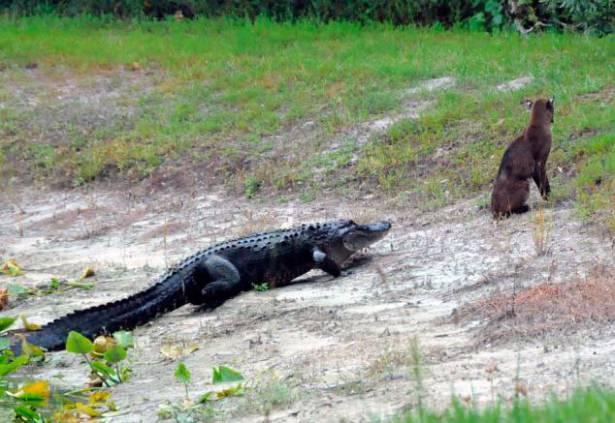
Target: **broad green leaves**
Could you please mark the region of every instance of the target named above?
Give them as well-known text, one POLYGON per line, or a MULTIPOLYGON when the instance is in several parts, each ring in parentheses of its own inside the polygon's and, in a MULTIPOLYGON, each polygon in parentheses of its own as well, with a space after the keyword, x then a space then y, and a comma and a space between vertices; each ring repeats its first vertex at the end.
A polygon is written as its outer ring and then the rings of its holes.
POLYGON ((225 366, 219 366, 212 369, 213 372, 212 377, 212 383, 216 384, 220 383, 240 381, 244 379, 242 375, 237 371, 229 367, 225 366))
POLYGON ((15 317, 1 316, 0 317, 0 332, 1 332, 7 329, 14 323, 16 319, 15 317))
POLYGON ((38 380, 23 386, 15 393, 7 392, 8 395, 30 405, 35 406, 46 405, 50 395, 49 382, 44 380, 38 380))
POLYGON ((132 348, 134 345, 134 339, 132 333, 127 331, 118 331, 113 334, 113 338, 117 341, 118 345, 124 348, 125 349, 132 348))
POLYGON ((93 349, 93 343, 89 339, 77 332, 71 331, 68 336, 66 342, 66 351, 73 353, 80 354, 86 354, 90 353, 93 349))
POLYGON ((179 362, 176 368, 175 373, 175 378, 180 382, 184 384, 186 384, 190 383, 191 378, 191 374, 183 362, 179 362))
POLYGON ((119 345, 116 345, 109 348, 104 354, 104 359, 113 364, 118 363, 126 358, 127 354, 125 348, 119 345))
POLYGON ((4 359, 0 361, 0 377, 3 377, 15 371, 21 367, 28 362, 28 357, 25 355, 21 355, 12 360, 6 359, 5 361, 4 359))
POLYGON ((86 337, 75 331, 71 331, 67 337, 66 346, 66 350, 69 352, 83 355, 85 359, 95 375, 107 386, 111 386, 122 382, 126 380, 130 374, 131 370, 125 366, 120 366, 120 362, 126 359, 127 355, 126 349, 133 345, 133 339, 131 333, 123 331, 114 333, 114 338, 102 336, 98 337, 94 343, 86 337), (87 357, 90 353, 96 360, 92 360, 87 357), (104 360, 97 360, 100 356, 104 360))

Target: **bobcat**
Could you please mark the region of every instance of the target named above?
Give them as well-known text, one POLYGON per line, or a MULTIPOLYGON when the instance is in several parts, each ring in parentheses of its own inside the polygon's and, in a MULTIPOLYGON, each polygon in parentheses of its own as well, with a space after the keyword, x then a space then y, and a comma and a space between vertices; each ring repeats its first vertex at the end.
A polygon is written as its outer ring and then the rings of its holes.
POLYGON ((529 196, 530 183, 529 178, 533 178, 543 198, 547 199, 550 192, 550 187, 546 171, 546 163, 552 145, 551 125, 554 121, 554 98, 539 99, 534 102, 526 99, 522 104, 531 111, 531 115, 529 124, 522 135, 513 141, 506 150, 502 159, 497 175, 492 193, 491 208, 494 217, 508 217, 512 213, 520 214, 529 211, 529 207, 526 203, 529 196))

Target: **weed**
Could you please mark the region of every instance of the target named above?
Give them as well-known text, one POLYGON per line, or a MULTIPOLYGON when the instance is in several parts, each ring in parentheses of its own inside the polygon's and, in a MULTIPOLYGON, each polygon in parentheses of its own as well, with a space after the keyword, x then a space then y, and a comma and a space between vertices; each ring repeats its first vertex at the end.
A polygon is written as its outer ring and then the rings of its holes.
POLYGON ((247 387, 246 386, 245 395, 241 402, 238 404, 238 408, 235 413, 239 415, 257 412, 262 415, 267 416, 275 409, 283 408, 287 407, 295 401, 296 395, 293 390, 286 382, 281 380, 275 373, 269 372, 260 376, 259 380, 247 387))
POLYGON ((70 331, 66 341, 66 349, 68 352, 82 355, 90 368, 93 374, 103 384, 108 387, 125 381, 131 373, 131 368, 119 365, 127 356, 126 350, 132 347, 132 337, 125 332, 116 332, 112 338, 103 336, 96 338, 93 342, 84 336, 74 331, 70 331), (88 358, 88 354, 91 354, 98 359, 92 360, 88 358))
POLYGON ((260 292, 265 292, 269 290, 270 288, 269 284, 266 282, 262 282, 264 283, 253 283, 252 285, 255 291, 260 292))
MULTIPOLYGON (((56 393, 52 396, 52 392, 49 382, 45 380, 37 380, 17 384, 15 380, 7 377, 29 362, 33 362, 42 359, 43 353, 41 349, 23 340, 22 345, 23 354, 15 357, 9 348, 10 340, 6 337, 0 337, 0 417, 6 417, 7 412, 11 420, 18 417, 20 421, 33 422, 58 421, 76 421, 83 418, 99 417, 104 412, 116 409, 115 405, 110 399, 110 393, 92 388, 81 389, 76 391, 56 393)), ((118 332, 117 344, 109 347, 104 352, 99 349, 108 363, 118 363, 125 358, 125 351, 121 345, 129 346, 127 342, 130 337, 118 332)), ((93 367, 97 364, 103 365, 103 361, 89 361, 86 351, 95 352, 96 346, 85 338, 74 335, 70 342, 70 346, 73 351, 83 352, 86 359, 93 367)), ((0 332, 9 328, 15 320, 14 318, 0 317, 0 332)), ((24 318, 24 323, 27 329, 28 325, 24 318)))
POLYGON ((259 180, 253 176, 248 176, 244 181, 244 190, 245 196, 249 199, 253 198, 260 190, 263 182, 259 180))
POLYGON ((551 223, 545 216, 544 208, 540 208, 532 215, 532 236, 537 255, 540 256, 547 254, 551 228, 551 223))
POLYGON ((371 376, 376 376, 383 377, 386 379, 392 379, 400 366, 404 364, 404 355, 399 351, 395 350, 389 345, 385 346, 383 351, 370 365, 368 369, 368 374, 371 376))
POLYGON ((191 374, 183 362, 179 362, 176 368, 175 373, 175 377, 178 381, 184 385, 185 391, 185 397, 186 401, 190 401, 188 387, 191 381, 191 374))
MULTIPOLYGON (((211 421, 215 419, 218 411, 213 405, 213 401, 219 400, 230 397, 243 394, 243 385, 241 383, 213 391, 209 391, 199 396, 198 400, 192 401, 189 395, 188 386, 191 382, 191 374, 187 367, 183 362, 179 362, 175 371, 175 378, 184 385, 185 391, 185 399, 182 404, 165 403, 160 406, 157 414, 160 419, 173 419, 178 422, 183 421, 211 421)), ((243 376, 238 371, 226 366, 217 366, 212 369, 212 383, 216 384, 231 383, 239 381, 243 381, 243 376)))
POLYGON ((305 204, 313 202, 316 198, 316 195, 314 191, 310 190, 304 190, 306 191, 302 191, 299 197, 300 201, 305 204))
POLYGON ((416 403, 419 414, 423 414, 423 401, 425 394, 424 379, 423 358, 418 337, 415 336, 410 340, 408 360, 409 358, 410 374, 411 378, 414 382, 415 386, 416 403))

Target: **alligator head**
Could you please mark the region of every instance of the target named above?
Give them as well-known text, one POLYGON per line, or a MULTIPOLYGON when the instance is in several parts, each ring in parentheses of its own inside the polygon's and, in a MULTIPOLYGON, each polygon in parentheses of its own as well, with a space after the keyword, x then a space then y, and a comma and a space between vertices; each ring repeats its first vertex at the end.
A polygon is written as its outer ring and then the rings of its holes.
POLYGON ((328 223, 323 229, 325 230, 321 246, 325 253, 335 261, 339 265, 347 259, 354 253, 372 244, 381 239, 387 234, 391 227, 391 223, 387 221, 381 221, 368 224, 358 224, 351 220, 340 220, 328 223))

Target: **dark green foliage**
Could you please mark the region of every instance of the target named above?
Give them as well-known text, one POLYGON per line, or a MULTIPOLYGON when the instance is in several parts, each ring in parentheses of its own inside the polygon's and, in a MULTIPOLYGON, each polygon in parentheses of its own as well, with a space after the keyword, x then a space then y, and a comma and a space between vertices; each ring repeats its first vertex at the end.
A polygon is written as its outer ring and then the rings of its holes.
POLYGON ((50 0, 46 1, 24 0, 0 0, 0 8, 19 14, 33 14, 51 12, 72 16, 80 14, 111 15, 123 18, 134 17, 147 17, 161 19, 173 15, 179 10, 185 18, 192 18, 196 16, 228 16, 253 20, 261 15, 280 21, 294 21, 298 19, 312 19, 322 23, 334 20, 368 22, 389 22, 395 25, 441 25, 448 27, 460 24, 476 30, 493 30, 514 24, 520 31, 530 31, 538 29, 559 29, 607 33, 612 32, 615 15, 615 0, 411 0, 251 0, 50 0))
POLYGON ((601 34, 612 33, 615 21, 615 0, 507 0, 508 12, 517 25, 526 30, 546 28, 580 31, 601 34))

